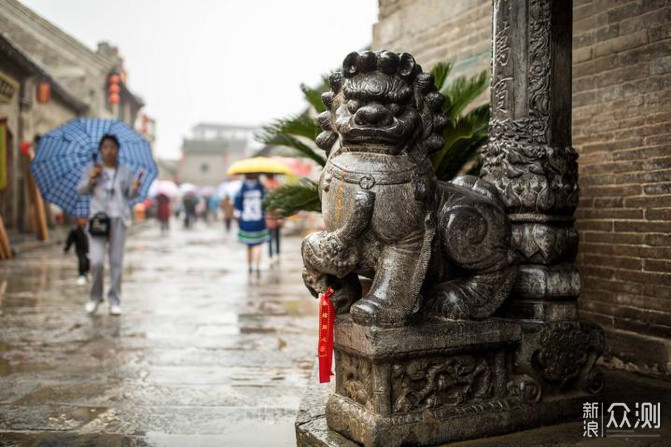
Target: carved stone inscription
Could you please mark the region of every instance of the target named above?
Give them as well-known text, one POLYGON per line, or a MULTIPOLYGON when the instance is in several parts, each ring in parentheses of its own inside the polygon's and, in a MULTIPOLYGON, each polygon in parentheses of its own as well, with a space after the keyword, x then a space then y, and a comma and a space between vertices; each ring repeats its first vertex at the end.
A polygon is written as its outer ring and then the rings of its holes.
MULTIPOLYGON (((551 27, 551 13, 553 0, 532 0, 516 2, 500 0, 495 2, 494 28, 494 47, 492 89, 492 118, 490 122, 490 141, 483 153, 482 178, 495 184, 509 213, 533 212, 560 215, 572 215, 577 205, 578 196, 576 152, 564 140, 560 141, 553 137, 551 109, 550 102, 566 95, 570 95, 570 91, 554 91, 551 77, 555 50, 552 46, 551 34, 563 31, 551 27), (527 28, 512 26, 517 16, 527 16, 527 28)), ((569 104, 569 109, 552 113, 570 113, 570 101, 559 101, 569 104)))

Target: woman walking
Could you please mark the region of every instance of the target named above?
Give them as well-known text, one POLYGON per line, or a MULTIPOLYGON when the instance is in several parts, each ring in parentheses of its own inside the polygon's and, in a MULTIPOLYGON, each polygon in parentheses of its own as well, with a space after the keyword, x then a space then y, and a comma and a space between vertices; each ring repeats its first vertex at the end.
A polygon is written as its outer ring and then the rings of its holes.
POLYGON ((259 181, 259 175, 255 174, 245 174, 245 180, 242 185, 240 190, 235 199, 235 213, 239 220, 239 231, 238 235, 239 241, 247 245, 247 262, 249 274, 253 273, 253 264, 255 264, 257 277, 260 277, 260 264, 261 260, 262 246, 268 239, 269 235, 266 225, 262 205, 265 194, 265 190, 259 181))
POLYGON ((90 299, 85 308, 88 313, 94 315, 103 299, 104 258, 107 244, 109 251, 110 275, 111 284, 108 296, 109 302, 109 314, 114 315, 121 315, 121 288, 124 246, 125 246, 126 231, 131 221, 129 200, 137 196, 141 185, 142 171, 139 178, 134 178, 131 168, 118 162, 120 143, 114 135, 106 134, 101 139, 99 145, 99 154, 102 158, 102 164, 96 163, 85 168, 77 190, 78 194, 90 194, 90 209, 89 230, 91 234, 90 253, 92 280, 90 299))

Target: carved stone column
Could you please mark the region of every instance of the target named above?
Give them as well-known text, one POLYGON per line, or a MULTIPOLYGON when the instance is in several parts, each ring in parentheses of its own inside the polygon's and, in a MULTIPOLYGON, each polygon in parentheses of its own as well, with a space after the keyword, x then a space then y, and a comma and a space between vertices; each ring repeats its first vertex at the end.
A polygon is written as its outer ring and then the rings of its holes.
POLYGON ((577 154, 571 146, 571 62, 572 40, 572 2, 563 0, 494 0, 493 23, 493 53, 492 64, 490 140, 483 157, 482 177, 497 187, 511 222, 514 248, 521 257, 521 265, 513 296, 504 310, 505 316, 546 321, 554 321, 577 318, 576 300, 580 292, 580 277, 574 262, 577 251, 578 238, 573 215, 578 202, 577 154))
POLYGON ((600 392, 603 386, 602 374, 592 366, 603 350, 603 332, 597 325, 578 320, 577 301, 581 287, 580 276, 574 262, 579 244, 573 216, 578 202, 577 154, 571 146, 571 92, 572 2, 564 0, 494 0, 490 140, 483 157, 482 177, 496 186, 512 225, 512 246, 520 258, 519 273, 511 295, 499 314, 522 322, 524 335, 516 358, 517 372, 527 374, 542 385, 544 400, 564 399, 573 391, 587 392, 586 396, 600 392))

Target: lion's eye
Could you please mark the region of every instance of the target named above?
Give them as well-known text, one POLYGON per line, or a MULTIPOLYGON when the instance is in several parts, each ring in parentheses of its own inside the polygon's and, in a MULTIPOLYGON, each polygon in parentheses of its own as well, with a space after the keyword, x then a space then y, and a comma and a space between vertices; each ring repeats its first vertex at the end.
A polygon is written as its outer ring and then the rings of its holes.
POLYGON ((358 110, 361 106, 360 102, 356 100, 349 100, 347 103, 347 108, 350 113, 353 114, 358 110))
POLYGON ((401 110, 401 106, 395 103, 392 103, 388 105, 388 108, 392 115, 397 116, 398 114, 401 110))

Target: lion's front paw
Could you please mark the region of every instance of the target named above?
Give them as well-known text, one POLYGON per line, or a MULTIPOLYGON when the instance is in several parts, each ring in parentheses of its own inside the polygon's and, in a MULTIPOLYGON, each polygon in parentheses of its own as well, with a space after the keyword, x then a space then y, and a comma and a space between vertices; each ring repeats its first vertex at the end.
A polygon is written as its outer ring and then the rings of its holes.
POLYGON ((303 242, 303 253, 304 263, 309 266, 314 270, 341 278, 345 276, 353 270, 357 263, 358 257, 358 250, 356 246, 345 246, 335 233, 320 232, 311 234, 303 242))
POLYGON ((395 327, 403 325, 408 315, 392 306, 385 300, 370 295, 351 306, 350 313, 353 321, 358 324, 364 326, 395 327))

